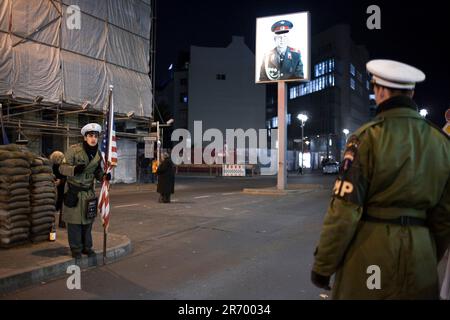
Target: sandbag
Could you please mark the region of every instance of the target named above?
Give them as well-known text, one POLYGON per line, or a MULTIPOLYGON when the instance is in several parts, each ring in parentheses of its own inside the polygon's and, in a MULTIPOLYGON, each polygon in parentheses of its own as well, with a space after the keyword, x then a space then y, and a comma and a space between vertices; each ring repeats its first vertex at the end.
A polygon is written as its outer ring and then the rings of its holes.
POLYGON ((35 200, 31 202, 32 207, 44 205, 55 205, 55 198, 47 198, 49 199, 45 199, 35 200))
POLYGON ((35 167, 42 166, 51 166, 51 163, 49 159, 42 157, 36 157, 38 158, 34 158, 31 162, 31 166, 35 167))
POLYGON ((10 195, 13 196, 24 195, 28 195, 30 194, 29 189, 25 188, 18 188, 16 189, 10 190, 10 195))
POLYGON ((31 185, 30 184, 27 180, 27 182, 20 182, 12 183, 0 182, 0 189, 11 190, 17 189, 20 188, 27 188, 31 185))
POLYGON ((45 181, 41 182, 38 182, 30 184, 31 190, 43 187, 55 187, 55 182, 53 181, 45 181))
POLYGON ((55 211, 55 206, 54 204, 52 205, 45 205, 33 207, 31 208, 31 212, 33 213, 37 213, 47 211, 55 211))
POLYGON ((47 231, 50 232, 52 227, 52 224, 54 223, 46 223, 48 224, 44 224, 36 226, 32 226, 31 229, 30 228, 32 234, 37 234, 41 232, 47 231))
POLYGON ((23 168, 19 167, 13 168, 0 167, 0 175, 5 175, 9 176, 22 175, 30 174, 31 172, 31 170, 27 168, 23 168))
POLYGON ((29 206, 27 207, 14 209, 12 210, 8 210, 10 216, 22 215, 26 214, 27 216, 31 211, 31 207, 29 206))
POLYGON ((44 233, 42 234, 32 235, 30 236, 30 240, 34 243, 43 242, 49 240, 49 235, 48 233, 44 233))
POLYGON ((26 228, 22 227, 23 228, 16 228, 11 230, 7 230, 0 228, 0 238, 5 238, 10 237, 17 234, 24 233, 28 233, 29 229, 30 228, 24 227, 26 228))
POLYGON ((18 228, 28 228, 31 226, 31 222, 28 220, 21 220, 11 223, 6 223, 0 222, 0 227, 7 230, 10 230, 18 228))
POLYGON ((34 174, 39 174, 44 173, 53 174, 53 171, 51 167, 45 166, 36 166, 38 167, 33 167, 31 168, 31 172, 34 176, 34 174))
MULTIPOLYGON (((6 215, 0 215, 0 224, 2 223, 7 224, 11 224, 17 222, 17 221, 26 220, 28 221, 28 215, 16 215, 12 216, 6 215)), ((3 210, 0 211, 4 212, 3 210)))
POLYGON ((52 198, 54 198, 56 197, 56 193, 54 192, 51 193, 47 192, 48 193, 36 194, 31 194, 31 200, 32 202, 36 200, 52 198))
POLYGON ((30 195, 28 194, 24 194, 22 195, 17 195, 12 197, 7 201, 10 203, 24 201, 30 201, 30 195))
POLYGON ((30 174, 24 174, 26 175, 22 175, 10 176, 0 175, 0 182, 3 183, 12 183, 21 182, 25 182, 29 183, 30 179, 30 174))
POLYGON ((31 175, 31 180, 33 183, 37 182, 48 181, 52 181, 54 180, 54 176, 53 174, 41 173, 43 174, 39 174, 31 175))
POLYGON ((5 238, 0 238, 0 247, 5 248, 11 248, 9 247, 20 245, 20 244, 28 242, 28 233, 23 233, 25 234, 18 234, 11 237, 5 238))
POLYGON ((55 219, 55 217, 53 216, 47 216, 39 219, 32 219, 31 221, 31 225, 33 226, 37 226, 50 223, 54 223, 55 219))
POLYGON ((0 162, 0 167, 13 168, 17 167, 26 168, 30 169, 30 164, 27 160, 21 159, 9 159, 1 161, 0 162))
POLYGON ((56 212, 57 211, 42 211, 44 212, 34 213, 29 216, 31 220, 32 219, 39 219, 45 217, 51 216, 55 216, 56 212))
POLYGON ((50 193, 56 193, 56 187, 54 186, 52 187, 43 187, 34 189, 34 187, 31 191, 32 194, 50 193))
POLYGON ((14 151, 6 152, 2 150, 1 152, 0 150, 0 161, 12 159, 19 159, 26 160, 28 163, 33 160, 31 159, 31 154, 29 153, 18 151, 14 151))
POLYGON ((0 203, 0 209, 2 209, 10 212, 17 209, 28 208, 30 208, 31 204, 30 201, 17 201, 19 202, 7 203, 0 203))
POLYGON ((23 174, 25 175, 20 175, 10 176, 0 175, 0 182, 3 183, 11 183, 24 182, 29 183, 30 181, 30 175, 32 174, 23 174))

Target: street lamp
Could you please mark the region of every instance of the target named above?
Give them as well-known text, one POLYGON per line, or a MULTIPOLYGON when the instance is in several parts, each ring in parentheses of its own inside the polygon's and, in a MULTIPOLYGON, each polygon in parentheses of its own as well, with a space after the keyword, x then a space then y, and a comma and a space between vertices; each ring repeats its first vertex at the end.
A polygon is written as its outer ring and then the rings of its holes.
POLYGON ((308 120, 308 116, 304 114, 299 114, 297 117, 298 120, 301 121, 302 136, 301 140, 302 142, 302 148, 301 165, 301 171, 303 174, 303 167, 304 149, 304 127, 307 120, 308 120))
POLYGON ((345 139, 347 142, 347 137, 350 132, 348 129, 343 129, 343 133, 345 134, 345 139))
POLYGON ((428 110, 426 109, 421 109, 419 113, 420 113, 421 116, 425 118, 428 114, 428 110))

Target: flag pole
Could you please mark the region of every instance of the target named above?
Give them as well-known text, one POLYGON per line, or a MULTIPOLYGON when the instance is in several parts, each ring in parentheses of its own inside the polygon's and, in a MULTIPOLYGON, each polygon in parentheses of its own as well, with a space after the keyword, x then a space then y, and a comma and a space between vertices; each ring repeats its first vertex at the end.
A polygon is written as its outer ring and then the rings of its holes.
MULTIPOLYGON (((103 229, 104 233, 103 242, 103 265, 107 264, 106 263, 107 241, 107 227, 104 220, 103 221, 103 229)), ((107 122, 108 126, 112 128, 112 124, 110 123, 111 119, 111 111, 112 93, 113 87, 111 84, 109 87, 108 108, 107 116, 108 118, 107 122)), ((107 171, 109 167, 112 164, 108 163, 109 159, 110 137, 112 133, 109 129, 108 131, 108 140, 107 147, 105 151, 105 157, 104 161, 105 167, 105 171, 107 171)), ((109 194, 109 187, 110 185, 108 181, 108 191, 107 191, 109 194)))

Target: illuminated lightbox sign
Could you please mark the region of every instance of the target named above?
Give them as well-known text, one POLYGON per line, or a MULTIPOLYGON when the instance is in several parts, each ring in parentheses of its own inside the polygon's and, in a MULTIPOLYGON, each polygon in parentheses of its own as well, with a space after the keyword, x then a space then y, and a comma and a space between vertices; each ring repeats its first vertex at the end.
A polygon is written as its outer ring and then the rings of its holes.
POLYGON ((310 31, 309 12, 298 13, 266 17, 257 18, 256 25, 256 52, 255 83, 266 83, 282 81, 310 81, 310 31))

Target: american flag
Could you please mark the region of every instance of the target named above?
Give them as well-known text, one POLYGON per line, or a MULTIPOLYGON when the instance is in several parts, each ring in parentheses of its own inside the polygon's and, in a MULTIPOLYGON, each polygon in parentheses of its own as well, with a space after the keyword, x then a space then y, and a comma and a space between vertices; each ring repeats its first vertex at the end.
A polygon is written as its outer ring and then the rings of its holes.
MULTIPOLYGON (((101 146, 101 151, 103 159, 103 166, 105 174, 111 173, 113 167, 117 165, 117 150, 115 130, 114 121, 114 106, 113 102, 112 85, 109 92, 109 106, 106 119, 104 124, 105 130, 101 146)), ((109 223, 110 210, 109 197, 109 192, 110 182, 104 179, 102 183, 102 187, 100 193, 99 208, 105 230, 107 230, 109 223)))

